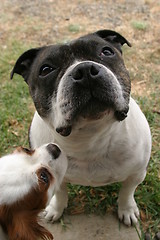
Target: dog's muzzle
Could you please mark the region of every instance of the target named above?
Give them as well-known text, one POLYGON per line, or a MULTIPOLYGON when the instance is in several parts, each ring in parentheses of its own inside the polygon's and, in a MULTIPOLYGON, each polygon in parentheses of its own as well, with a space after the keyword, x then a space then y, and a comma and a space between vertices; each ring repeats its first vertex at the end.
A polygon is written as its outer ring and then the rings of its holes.
POLYGON ((64 75, 61 80, 61 84, 59 88, 58 97, 58 111, 60 110, 63 120, 63 124, 56 127, 56 131, 62 135, 67 136, 71 133, 72 129, 73 121, 79 116, 88 119, 97 119, 103 116, 103 113, 106 113, 106 111, 111 109, 115 112, 118 112, 117 116, 119 117, 119 120, 123 120, 126 116, 128 109, 127 109, 121 86, 115 75, 106 67, 101 64, 95 62, 89 61, 85 61, 74 65, 70 67, 64 75))

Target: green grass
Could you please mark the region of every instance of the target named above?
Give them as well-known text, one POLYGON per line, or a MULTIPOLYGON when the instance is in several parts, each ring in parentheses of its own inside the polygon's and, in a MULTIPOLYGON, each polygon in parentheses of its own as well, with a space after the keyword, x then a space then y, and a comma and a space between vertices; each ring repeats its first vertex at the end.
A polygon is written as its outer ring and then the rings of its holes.
POLYGON ((71 214, 78 213, 84 213, 82 212, 89 213, 94 213, 99 215, 103 215, 108 211, 117 210, 117 201, 118 193, 120 186, 121 185, 117 183, 115 184, 109 185, 105 187, 98 187, 92 188, 94 187, 87 187, 76 185, 74 185, 68 184, 69 196, 69 203, 68 207, 66 211, 71 214))
POLYGON ((18 145, 28 145, 27 134, 28 129, 31 118, 31 107, 32 103, 31 99, 29 95, 27 84, 24 83, 23 79, 19 76, 14 76, 14 80, 10 80, 10 74, 14 63, 16 59, 21 53, 27 49, 27 47, 21 45, 16 42, 12 42, 8 44, 8 49, 3 50, 3 56, 1 53, 0 62, 0 104, 0 156, 13 150, 13 147, 16 147, 18 145))
POLYGON ((131 25, 134 29, 142 31, 146 31, 148 27, 148 23, 147 23, 143 21, 135 21, 137 20, 133 21, 132 20, 131 25))
MULTIPOLYGON (((159 112, 160 100, 160 87, 159 89, 160 83, 159 74, 152 72, 150 73, 152 81, 151 86, 152 91, 149 96, 145 97, 137 97, 138 102, 142 109, 145 115, 148 120, 151 130, 152 136, 152 152, 151 157, 148 168, 147 175, 144 181, 137 189, 135 196, 137 201, 140 208, 144 213, 146 217, 146 221, 148 221, 148 224, 145 223, 147 230, 152 233, 157 232, 160 228, 160 116, 159 112)), ((141 224, 143 225, 143 221, 141 224)))
MULTIPOLYGON (((13 81, 10 80, 10 73, 16 60, 22 52, 31 47, 15 41, 13 42, 9 42, 5 50, 0 47, 1 52, 0 63, 0 156, 1 156, 12 151, 15 146, 21 145, 28 146, 28 130, 33 114, 33 109, 29 106, 33 103, 29 94, 27 85, 20 76, 15 76, 13 81)), ((136 200, 140 209, 143 214, 143 218, 140 222, 141 228, 140 239, 143 240, 145 231, 149 231, 153 234, 158 231, 158 228, 160 224, 160 195, 159 186, 160 170, 159 166, 160 158, 160 117, 159 113, 160 99, 160 89, 156 86, 160 86, 160 81, 159 74, 153 70, 150 70, 149 74, 152 81, 148 84, 151 90, 149 95, 145 96, 134 96, 137 100, 149 122, 151 129, 153 141, 152 156, 148 168, 148 172, 144 181, 137 189, 135 195, 136 200)), ((95 188, 79 186, 68 184, 69 196, 69 205, 66 211, 71 214, 80 213, 84 212, 89 213, 104 214, 109 211, 116 212, 117 210, 117 200, 120 184, 113 184, 109 186, 95 188)))
POLYGON ((74 34, 77 33, 82 32, 86 29, 85 28, 83 25, 75 24, 70 24, 68 27, 68 31, 74 34))

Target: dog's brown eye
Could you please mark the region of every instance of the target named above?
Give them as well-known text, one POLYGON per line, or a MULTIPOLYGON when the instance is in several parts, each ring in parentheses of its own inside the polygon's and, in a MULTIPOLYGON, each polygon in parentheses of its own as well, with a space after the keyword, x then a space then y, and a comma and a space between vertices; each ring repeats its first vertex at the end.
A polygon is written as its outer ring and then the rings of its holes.
POLYGON ((48 65, 43 65, 40 69, 39 75, 43 77, 48 75, 48 74, 54 70, 54 68, 48 65))
POLYGON ((44 171, 42 171, 40 177, 43 182, 47 184, 49 181, 47 173, 44 171))
POLYGON ((36 151, 34 150, 29 149, 27 148, 23 148, 22 146, 22 150, 29 155, 31 155, 36 151))
POLYGON ((104 47, 102 51, 102 54, 106 56, 111 56, 115 54, 113 50, 109 47, 104 47))
POLYGON ((36 171, 37 179, 38 177, 38 182, 39 190, 43 192, 44 191, 48 188, 50 184, 54 179, 53 175, 51 175, 51 173, 44 167, 40 168, 36 171))

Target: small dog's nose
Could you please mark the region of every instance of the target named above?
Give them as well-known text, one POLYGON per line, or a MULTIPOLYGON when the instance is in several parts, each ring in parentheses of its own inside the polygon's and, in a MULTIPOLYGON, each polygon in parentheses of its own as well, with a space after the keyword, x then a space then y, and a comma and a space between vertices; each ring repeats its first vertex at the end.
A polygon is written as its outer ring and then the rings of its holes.
POLYGON ((52 155, 54 159, 57 159, 59 156, 61 152, 60 148, 56 145, 51 143, 47 145, 47 149, 50 154, 52 155))
POLYGON ((74 68, 72 73, 72 77, 74 81, 75 82, 80 83, 87 84, 87 81, 91 79, 95 79, 100 76, 100 71, 101 67, 97 64, 91 63, 93 62, 87 62, 89 63, 83 62, 85 63, 81 63, 74 68))

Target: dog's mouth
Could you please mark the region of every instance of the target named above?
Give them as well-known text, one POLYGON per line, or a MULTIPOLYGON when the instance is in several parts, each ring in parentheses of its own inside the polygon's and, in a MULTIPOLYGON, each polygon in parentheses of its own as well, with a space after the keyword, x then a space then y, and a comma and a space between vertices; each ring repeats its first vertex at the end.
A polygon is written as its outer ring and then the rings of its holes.
POLYGON ((73 104, 72 108, 67 112, 65 120, 65 124, 64 126, 60 126, 56 128, 57 133, 58 133, 63 136, 68 136, 71 134, 73 125, 77 123, 75 122, 78 122, 78 118, 80 117, 87 121, 91 121, 100 119, 101 118, 105 116, 103 115, 109 115, 112 111, 113 113, 113 104, 106 103, 99 100, 95 98, 90 98, 89 100, 82 104, 77 107, 76 104, 73 104))
POLYGON ((80 112, 80 114, 83 118, 87 119, 91 119, 95 120, 100 118, 107 112, 105 111, 109 111, 109 109, 113 108, 113 105, 110 103, 106 103, 94 98, 92 99, 90 99, 87 104, 83 107, 82 108, 80 112))

